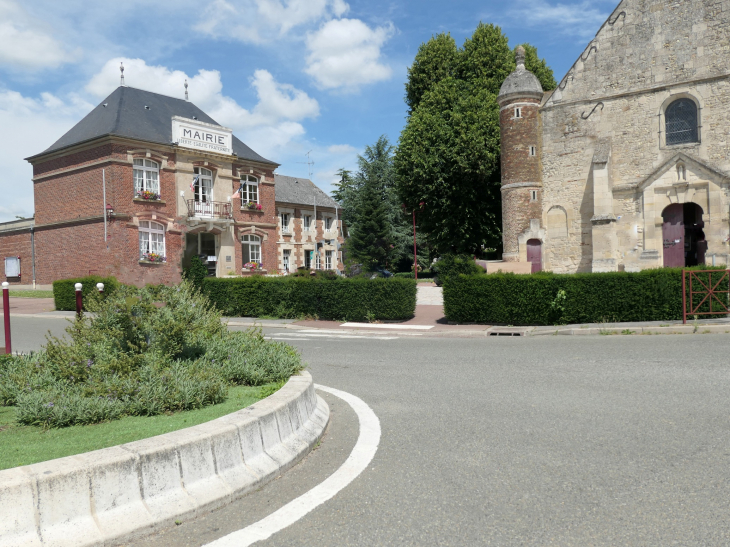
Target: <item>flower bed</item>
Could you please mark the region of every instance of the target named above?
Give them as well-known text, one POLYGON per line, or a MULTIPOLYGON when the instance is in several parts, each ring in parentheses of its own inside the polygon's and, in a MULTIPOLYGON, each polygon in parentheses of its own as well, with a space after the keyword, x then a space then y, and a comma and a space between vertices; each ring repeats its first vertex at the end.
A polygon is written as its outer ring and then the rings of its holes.
POLYGON ((85 305, 94 315, 77 318, 67 330, 68 338, 50 338, 44 350, 32 355, 16 357, 4 356, 0 360, 0 405, 16 407, 17 420, 20 424, 57 427, 114 420, 126 415, 151 415, 200 408, 225 401, 229 385, 257 386, 286 379, 303 368, 299 354, 287 344, 266 341, 259 331, 229 333, 221 321, 221 316, 191 284, 185 282, 179 286, 145 289, 121 286, 112 295, 87 297, 85 305), (155 301, 165 302, 163 307, 156 307, 155 301))

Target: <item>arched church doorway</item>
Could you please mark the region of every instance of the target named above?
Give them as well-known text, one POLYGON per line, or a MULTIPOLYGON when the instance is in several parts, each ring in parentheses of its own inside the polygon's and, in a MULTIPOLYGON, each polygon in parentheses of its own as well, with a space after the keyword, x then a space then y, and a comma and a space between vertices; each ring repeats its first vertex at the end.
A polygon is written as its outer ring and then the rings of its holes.
POLYGON ((662 231, 664 262, 664 267, 678 267, 693 266, 705 263, 705 252, 707 247, 704 233, 703 211, 700 206, 692 202, 681 204, 673 204, 665 208, 662 213, 663 223, 662 231))
POLYGON ((541 272, 542 268, 542 252, 541 248, 542 242, 538 239, 529 239, 526 244, 527 256, 527 261, 531 263, 531 273, 541 272))

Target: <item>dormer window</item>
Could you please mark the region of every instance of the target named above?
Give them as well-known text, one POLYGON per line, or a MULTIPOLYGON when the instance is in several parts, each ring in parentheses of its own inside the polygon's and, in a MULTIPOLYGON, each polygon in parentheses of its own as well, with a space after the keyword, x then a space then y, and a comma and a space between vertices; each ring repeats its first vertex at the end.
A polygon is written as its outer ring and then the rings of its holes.
POLYGON ((159 164, 153 160, 141 159, 133 159, 133 170, 135 197, 145 199, 160 199, 159 172, 159 164))
POLYGON ((674 145, 699 142, 698 119, 698 111, 697 106, 694 101, 688 98, 681 98, 671 103, 666 109, 665 114, 666 140, 666 145, 674 145))

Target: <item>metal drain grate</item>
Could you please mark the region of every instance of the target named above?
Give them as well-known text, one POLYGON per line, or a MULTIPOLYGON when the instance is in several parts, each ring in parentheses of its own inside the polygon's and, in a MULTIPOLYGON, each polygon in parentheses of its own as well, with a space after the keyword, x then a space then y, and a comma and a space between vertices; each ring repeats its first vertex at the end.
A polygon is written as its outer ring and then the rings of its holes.
POLYGON ((528 328, 510 327, 494 327, 488 331, 488 336, 526 336, 528 328))

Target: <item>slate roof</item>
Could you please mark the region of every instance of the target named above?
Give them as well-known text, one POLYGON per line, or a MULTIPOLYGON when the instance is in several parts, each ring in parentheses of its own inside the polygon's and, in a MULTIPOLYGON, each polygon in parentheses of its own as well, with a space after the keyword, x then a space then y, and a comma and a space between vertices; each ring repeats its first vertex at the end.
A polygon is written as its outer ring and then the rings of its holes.
MULTIPOLYGON (((184 100, 130 87, 120 86, 64 135, 42 153, 30 157, 29 160, 39 156, 103 136, 110 135, 135 139, 162 144, 170 144, 172 139, 172 116, 179 116, 191 119, 195 117, 200 121, 216 125, 221 125, 192 103, 184 100)), ((242 159, 277 165, 277 163, 262 157, 233 135, 232 144, 233 152, 242 159)))
POLYGON ((334 200, 319 188, 309 179, 298 177, 293 177, 275 174, 275 196, 276 202, 280 202, 303 205, 314 206, 316 197, 316 206, 336 208, 340 206, 334 200))

